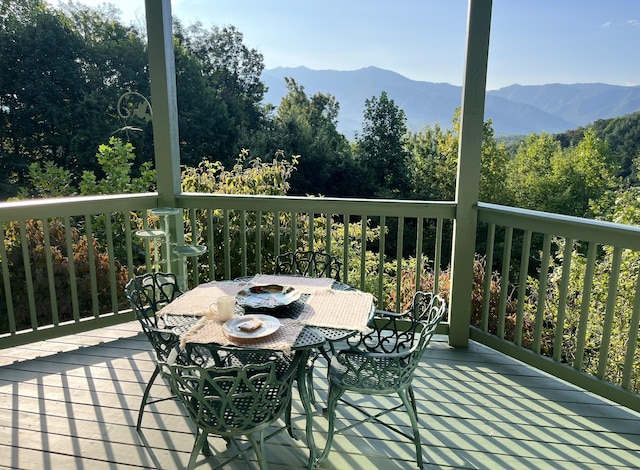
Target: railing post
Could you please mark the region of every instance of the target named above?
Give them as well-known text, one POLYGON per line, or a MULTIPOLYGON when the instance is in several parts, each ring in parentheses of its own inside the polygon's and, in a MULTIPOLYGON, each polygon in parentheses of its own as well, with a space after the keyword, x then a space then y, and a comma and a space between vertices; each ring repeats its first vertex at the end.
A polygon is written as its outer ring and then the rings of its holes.
POLYGON ((457 212, 454 225, 449 320, 449 343, 453 346, 467 346, 469 338, 470 313, 477 223, 477 206, 479 194, 481 149, 482 145, 487 66, 492 4, 492 0, 469 0, 467 42, 467 46, 460 126, 456 195, 457 212))
MULTIPOLYGON (((153 121, 153 132, 157 190, 159 194, 159 207, 176 207, 176 195, 181 192, 180 153, 179 146, 177 92, 172 25, 171 0, 145 0, 148 42, 149 69, 151 92, 151 100, 154 112, 153 121)), ((184 245, 184 227, 182 214, 168 217, 172 244, 184 245)), ((171 270, 175 272, 179 267, 176 260, 171 270)))

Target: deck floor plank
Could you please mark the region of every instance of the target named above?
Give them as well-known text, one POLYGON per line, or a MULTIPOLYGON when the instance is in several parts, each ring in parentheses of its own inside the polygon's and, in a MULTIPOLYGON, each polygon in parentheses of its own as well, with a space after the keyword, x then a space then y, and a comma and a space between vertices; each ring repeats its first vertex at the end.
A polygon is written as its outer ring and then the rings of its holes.
MULTIPOLYGON (((150 346, 134 322, 86 333, 2 350, 0 357, 0 468, 32 470, 46 468, 103 469, 174 469, 186 466, 195 437, 184 411, 174 399, 147 406, 141 434, 134 429, 141 396, 155 365, 150 346)), ((416 375, 415 386, 426 468, 457 469, 640 468, 640 415, 473 342, 468 349, 452 349, 443 341, 433 341, 416 375)), ((408 440, 377 423, 365 423, 337 435, 328 461, 321 466, 327 469, 414 469, 415 449, 408 440)), ((304 440, 293 440, 283 431, 267 441, 266 451, 271 470, 305 469, 308 452, 304 440)), ((393 397, 347 397, 367 411, 388 409, 399 402, 393 397)), ((314 382, 320 404, 326 399, 326 364, 318 360, 314 382)), ((314 435, 320 449, 326 440, 326 418, 317 415, 314 422, 314 435)), ((405 413, 392 413, 380 419, 410 432, 405 413)), ((347 425, 361 416, 356 410, 340 406, 338 423, 347 425)), ((305 423, 300 402, 293 402, 294 428, 302 432, 305 423)), ((230 469, 258 468, 251 453, 246 461, 237 459, 224 467, 230 469)), ((171 394, 160 378, 152 389, 152 398, 166 398, 171 394)), ((222 439, 209 439, 216 455, 225 455, 226 445, 222 439)), ((197 468, 210 468, 217 458, 200 457, 197 468)))

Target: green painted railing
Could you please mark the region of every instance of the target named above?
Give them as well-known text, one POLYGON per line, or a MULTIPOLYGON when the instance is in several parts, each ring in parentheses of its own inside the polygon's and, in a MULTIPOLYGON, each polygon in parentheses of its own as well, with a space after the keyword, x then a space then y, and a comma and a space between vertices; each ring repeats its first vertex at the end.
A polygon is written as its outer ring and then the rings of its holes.
POLYGON ((483 255, 484 266, 482 306, 471 333, 472 338, 568 381, 634 409, 640 408, 640 348, 638 327, 640 323, 640 227, 636 227, 487 204, 479 204, 478 253, 483 255))
MULTIPOLYGON (((342 261, 341 280, 374 294, 380 307, 400 310, 416 286, 447 292, 452 230, 456 209, 453 202, 435 202, 202 194, 180 194, 176 205, 184 210, 168 225, 181 234, 171 242, 203 245, 208 249, 196 259, 154 266, 155 243, 147 244, 134 233, 141 228, 163 228, 163 221, 148 212, 158 204, 158 194, 150 194, 66 198, 0 203, 0 219, 5 235, 0 251, 0 348, 22 344, 133 319, 121 289, 131 275, 153 269, 175 269, 193 285, 213 279, 228 279, 273 270, 275 257, 285 251, 302 248, 329 251, 342 261)), ((640 314, 639 278, 640 228, 480 203, 477 248, 479 266, 471 338, 636 410, 640 409, 638 386, 640 363, 638 345, 640 314)), ((161 239, 160 260, 166 259, 166 247, 161 239)))
POLYGON ((0 250, 0 270, 3 278, 0 287, 0 347, 22 344, 91 329, 132 319, 131 315, 124 315, 130 310, 124 299, 122 289, 130 273, 134 272, 140 259, 144 261, 143 244, 132 235, 135 230, 148 224, 147 209, 157 206, 157 194, 148 194, 42 199, 0 203, 0 222, 4 235, 0 250))
POLYGON ((190 286, 213 279, 229 279, 254 273, 273 272, 275 257, 282 252, 299 248, 310 248, 330 252, 339 257, 343 264, 342 280, 375 294, 380 306, 400 309, 415 285, 424 285, 426 273, 430 276, 430 288, 438 291, 441 268, 448 261, 450 246, 443 252, 443 240, 450 240, 455 207, 453 203, 431 202, 348 200, 344 199, 181 194, 177 205, 185 210, 167 225, 174 230, 171 249, 176 243, 175 230, 184 231, 184 243, 204 245, 208 250, 196 259, 188 257, 184 266, 174 255, 170 265, 166 265, 167 252, 163 236, 150 242, 136 236, 136 231, 145 228, 164 228, 166 220, 151 215, 149 210, 157 206, 158 194, 145 194, 21 201, 0 204, 0 221, 6 233, 0 252, 2 279, 0 300, 0 347, 22 344, 131 319, 123 293, 124 283, 134 274, 153 269, 171 270, 188 277, 190 286), (410 270, 400 261, 403 256, 413 258, 416 266, 428 266, 428 270, 410 270), (160 266, 155 265, 156 249, 160 252, 160 266))

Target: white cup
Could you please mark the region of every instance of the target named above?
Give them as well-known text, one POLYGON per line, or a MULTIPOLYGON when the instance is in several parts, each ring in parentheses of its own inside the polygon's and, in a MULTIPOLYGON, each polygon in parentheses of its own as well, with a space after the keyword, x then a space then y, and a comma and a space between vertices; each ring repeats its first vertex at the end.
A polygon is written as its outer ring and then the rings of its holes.
POLYGON ((235 297, 233 296, 225 295, 218 298, 217 303, 217 311, 218 317, 220 321, 225 321, 229 320, 234 317, 235 305, 235 297))

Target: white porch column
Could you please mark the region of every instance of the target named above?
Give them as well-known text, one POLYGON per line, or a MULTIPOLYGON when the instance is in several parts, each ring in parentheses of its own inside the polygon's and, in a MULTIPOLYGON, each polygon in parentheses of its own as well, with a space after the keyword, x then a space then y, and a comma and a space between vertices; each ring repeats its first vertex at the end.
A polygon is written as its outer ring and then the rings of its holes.
POLYGON ((461 113, 456 194, 457 212, 454 224, 450 302, 450 320, 449 343, 453 346, 468 346, 469 330, 477 219, 477 205, 479 194, 481 148, 482 143, 488 54, 492 4, 492 0, 469 0, 466 62, 465 67, 461 113))

